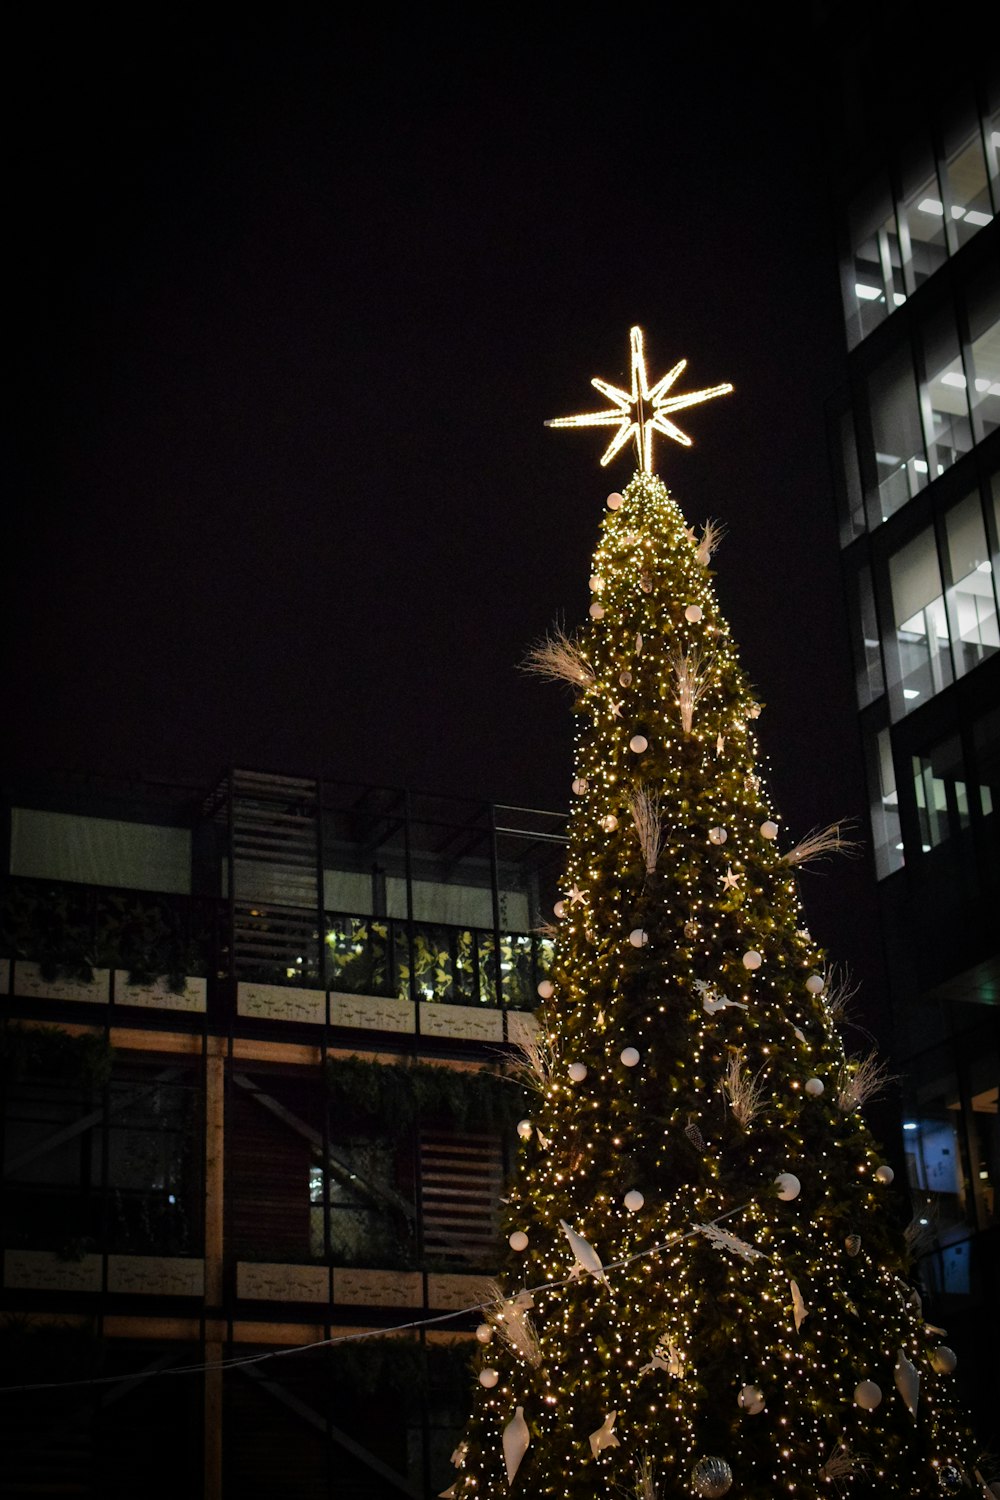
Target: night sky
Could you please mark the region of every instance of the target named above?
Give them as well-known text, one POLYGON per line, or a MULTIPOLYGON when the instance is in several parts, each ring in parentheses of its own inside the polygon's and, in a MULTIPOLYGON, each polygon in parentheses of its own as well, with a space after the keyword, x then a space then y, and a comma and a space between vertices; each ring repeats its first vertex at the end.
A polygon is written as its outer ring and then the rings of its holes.
MULTIPOLYGON (((20 93, 14 195, 18 259, 13 543, 6 552, 8 767, 212 781, 225 765, 414 786, 536 806, 565 807, 571 775, 571 716, 561 691, 520 676, 515 664, 555 617, 585 618, 590 557, 607 493, 631 478, 629 462, 601 471, 602 433, 547 432, 543 419, 596 406, 590 376, 627 382, 629 324, 645 327, 651 375, 687 356, 687 388, 731 380, 737 393, 687 414, 693 449, 661 443, 658 467, 692 522, 719 517, 729 532, 716 561, 718 594, 766 711, 759 724, 777 804, 792 833, 864 809, 826 446, 824 404, 843 377, 842 337, 816 98, 815 40, 773 18, 690 20, 673 5, 606 12, 563 30, 530 12, 481 15, 374 10, 370 23, 298 6, 289 14, 225 19, 190 8, 79 13, 23 23, 10 62, 20 93)), ((804 879, 814 931, 863 970, 871 963, 867 869, 862 863, 804 879)))

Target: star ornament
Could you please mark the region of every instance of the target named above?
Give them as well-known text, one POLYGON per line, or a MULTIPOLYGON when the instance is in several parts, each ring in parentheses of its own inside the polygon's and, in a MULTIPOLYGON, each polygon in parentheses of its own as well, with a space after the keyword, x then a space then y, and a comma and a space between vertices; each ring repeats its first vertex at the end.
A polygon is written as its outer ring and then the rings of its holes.
POLYGON ((689 448, 693 440, 670 419, 671 413, 733 391, 730 382, 684 394, 671 394, 673 386, 685 369, 688 361, 682 359, 657 382, 650 387, 646 367, 642 329, 635 325, 630 332, 631 356, 631 388, 627 391, 595 376, 590 383, 611 403, 605 411, 547 420, 545 425, 556 428, 595 426, 613 427, 617 429, 600 461, 602 467, 607 466, 630 440, 634 440, 640 469, 651 474, 654 436, 659 434, 689 448))

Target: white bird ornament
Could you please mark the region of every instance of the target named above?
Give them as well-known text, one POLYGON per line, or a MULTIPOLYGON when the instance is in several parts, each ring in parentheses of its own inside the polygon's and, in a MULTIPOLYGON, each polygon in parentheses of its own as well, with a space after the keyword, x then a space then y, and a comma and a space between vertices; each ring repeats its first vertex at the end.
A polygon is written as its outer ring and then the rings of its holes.
POLYGON ((570 1227, 566 1221, 560 1220, 560 1226, 566 1236, 576 1264, 570 1274, 573 1279, 585 1273, 609 1286, 599 1254, 589 1242, 570 1227))

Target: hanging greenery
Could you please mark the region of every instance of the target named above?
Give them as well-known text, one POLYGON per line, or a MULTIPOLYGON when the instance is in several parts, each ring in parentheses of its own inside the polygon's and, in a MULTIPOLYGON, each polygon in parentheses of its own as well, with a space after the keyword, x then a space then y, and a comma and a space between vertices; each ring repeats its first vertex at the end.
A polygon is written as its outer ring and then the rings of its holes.
POLYGON ((55 1026, 30 1027, 7 1021, 0 1029, 0 1076, 8 1084, 28 1076, 44 1078, 94 1089, 101 1088, 110 1079, 115 1051, 103 1033, 87 1033, 75 1035, 55 1026))
POLYGON ((366 1397, 390 1394, 404 1396, 430 1388, 447 1393, 461 1391, 466 1384, 474 1345, 467 1343, 422 1346, 418 1343, 397 1338, 379 1338, 331 1346, 327 1354, 329 1378, 332 1384, 366 1397))
POLYGON ((411 1128, 418 1119, 422 1122, 445 1120, 459 1129, 501 1131, 511 1128, 526 1111, 525 1091, 511 1077, 483 1070, 458 1069, 418 1062, 404 1064, 373 1062, 354 1056, 327 1059, 326 1080, 333 1120, 344 1127, 391 1123, 398 1129, 411 1128))

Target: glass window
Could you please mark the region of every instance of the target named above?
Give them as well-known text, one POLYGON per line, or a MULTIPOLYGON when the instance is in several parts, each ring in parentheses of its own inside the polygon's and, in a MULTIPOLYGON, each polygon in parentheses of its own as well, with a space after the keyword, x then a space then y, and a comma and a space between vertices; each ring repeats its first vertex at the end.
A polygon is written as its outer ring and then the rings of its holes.
POLYGON ((877 879, 881 879, 903 867, 904 857, 898 808, 898 796, 889 730, 883 728, 869 745, 869 782, 871 789, 871 818, 877 879))
POLYGON ((952 681, 948 627, 933 529, 928 528, 903 547, 889 561, 896 644, 896 668, 893 699, 894 718, 939 692, 952 681))
POLYGON ((921 330, 920 338, 923 366, 923 380, 920 399, 930 476, 935 479, 973 446, 965 377, 953 311, 949 304, 927 320, 921 330))
POLYGON ((1000 648, 995 580, 989 555, 984 520, 978 493, 973 493, 946 514, 945 529, 951 584, 947 592, 948 609, 954 653, 956 675, 962 675, 1000 648))
POLYGON ((1000 426, 1000 281, 994 273, 980 277, 970 290, 969 298, 970 366, 969 372, 971 384, 969 393, 976 441, 981 441, 1000 426))
POLYGON ((928 147, 918 147, 903 168, 902 199, 897 209, 906 293, 911 293, 943 264, 947 255, 944 222, 945 209, 931 152, 928 147))
POLYGON ((883 181, 871 186, 853 202, 850 214, 850 256, 844 270, 844 305, 849 349, 853 347, 905 299, 900 246, 888 183, 883 181))
POLYGON ((985 152, 988 172, 993 188, 993 207, 1000 210, 1000 111, 986 120, 985 137, 985 152))
POLYGON ((984 819, 992 819, 1000 809, 1000 709, 994 709, 972 722, 972 749, 975 760, 975 770, 981 814, 984 819))
POLYGON ((906 1073, 903 1133, 909 1183, 919 1226, 925 1231, 926 1248, 947 1246, 963 1240, 973 1219, 974 1205, 962 1126, 961 1096, 952 1059, 938 1051, 912 1062, 906 1073))
POLYGON ((912 758, 913 775, 922 849, 925 853, 938 846, 959 830, 969 826, 968 787, 960 743, 957 736, 952 736, 927 752, 912 758))
POLYGON ((885 692, 885 685, 871 571, 868 566, 863 566, 849 581, 857 699, 860 707, 865 706, 885 692))
POLYGON ((845 546, 865 530, 865 516, 863 496, 858 465, 858 455, 854 419, 850 409, 841 414, 838 422, 835 447, 837 463, 837 483, 842 521, 841 528, 841 545, 845 546))
POLYGON ((981 228, 990 223, 992 218, 988 179, 982 139, 977 129, 958 149, 951 153, 942 167, 942 184, 948 210, 946 222, 953 251, 963 244, 981 228))
POLYGON ((928 468, 922 437, 916 386, 909 345, 897 351, 870 376, 869 392, 875 453, 877 492, 877 514, 873 523, 886 520, 928 483, 928 468))

